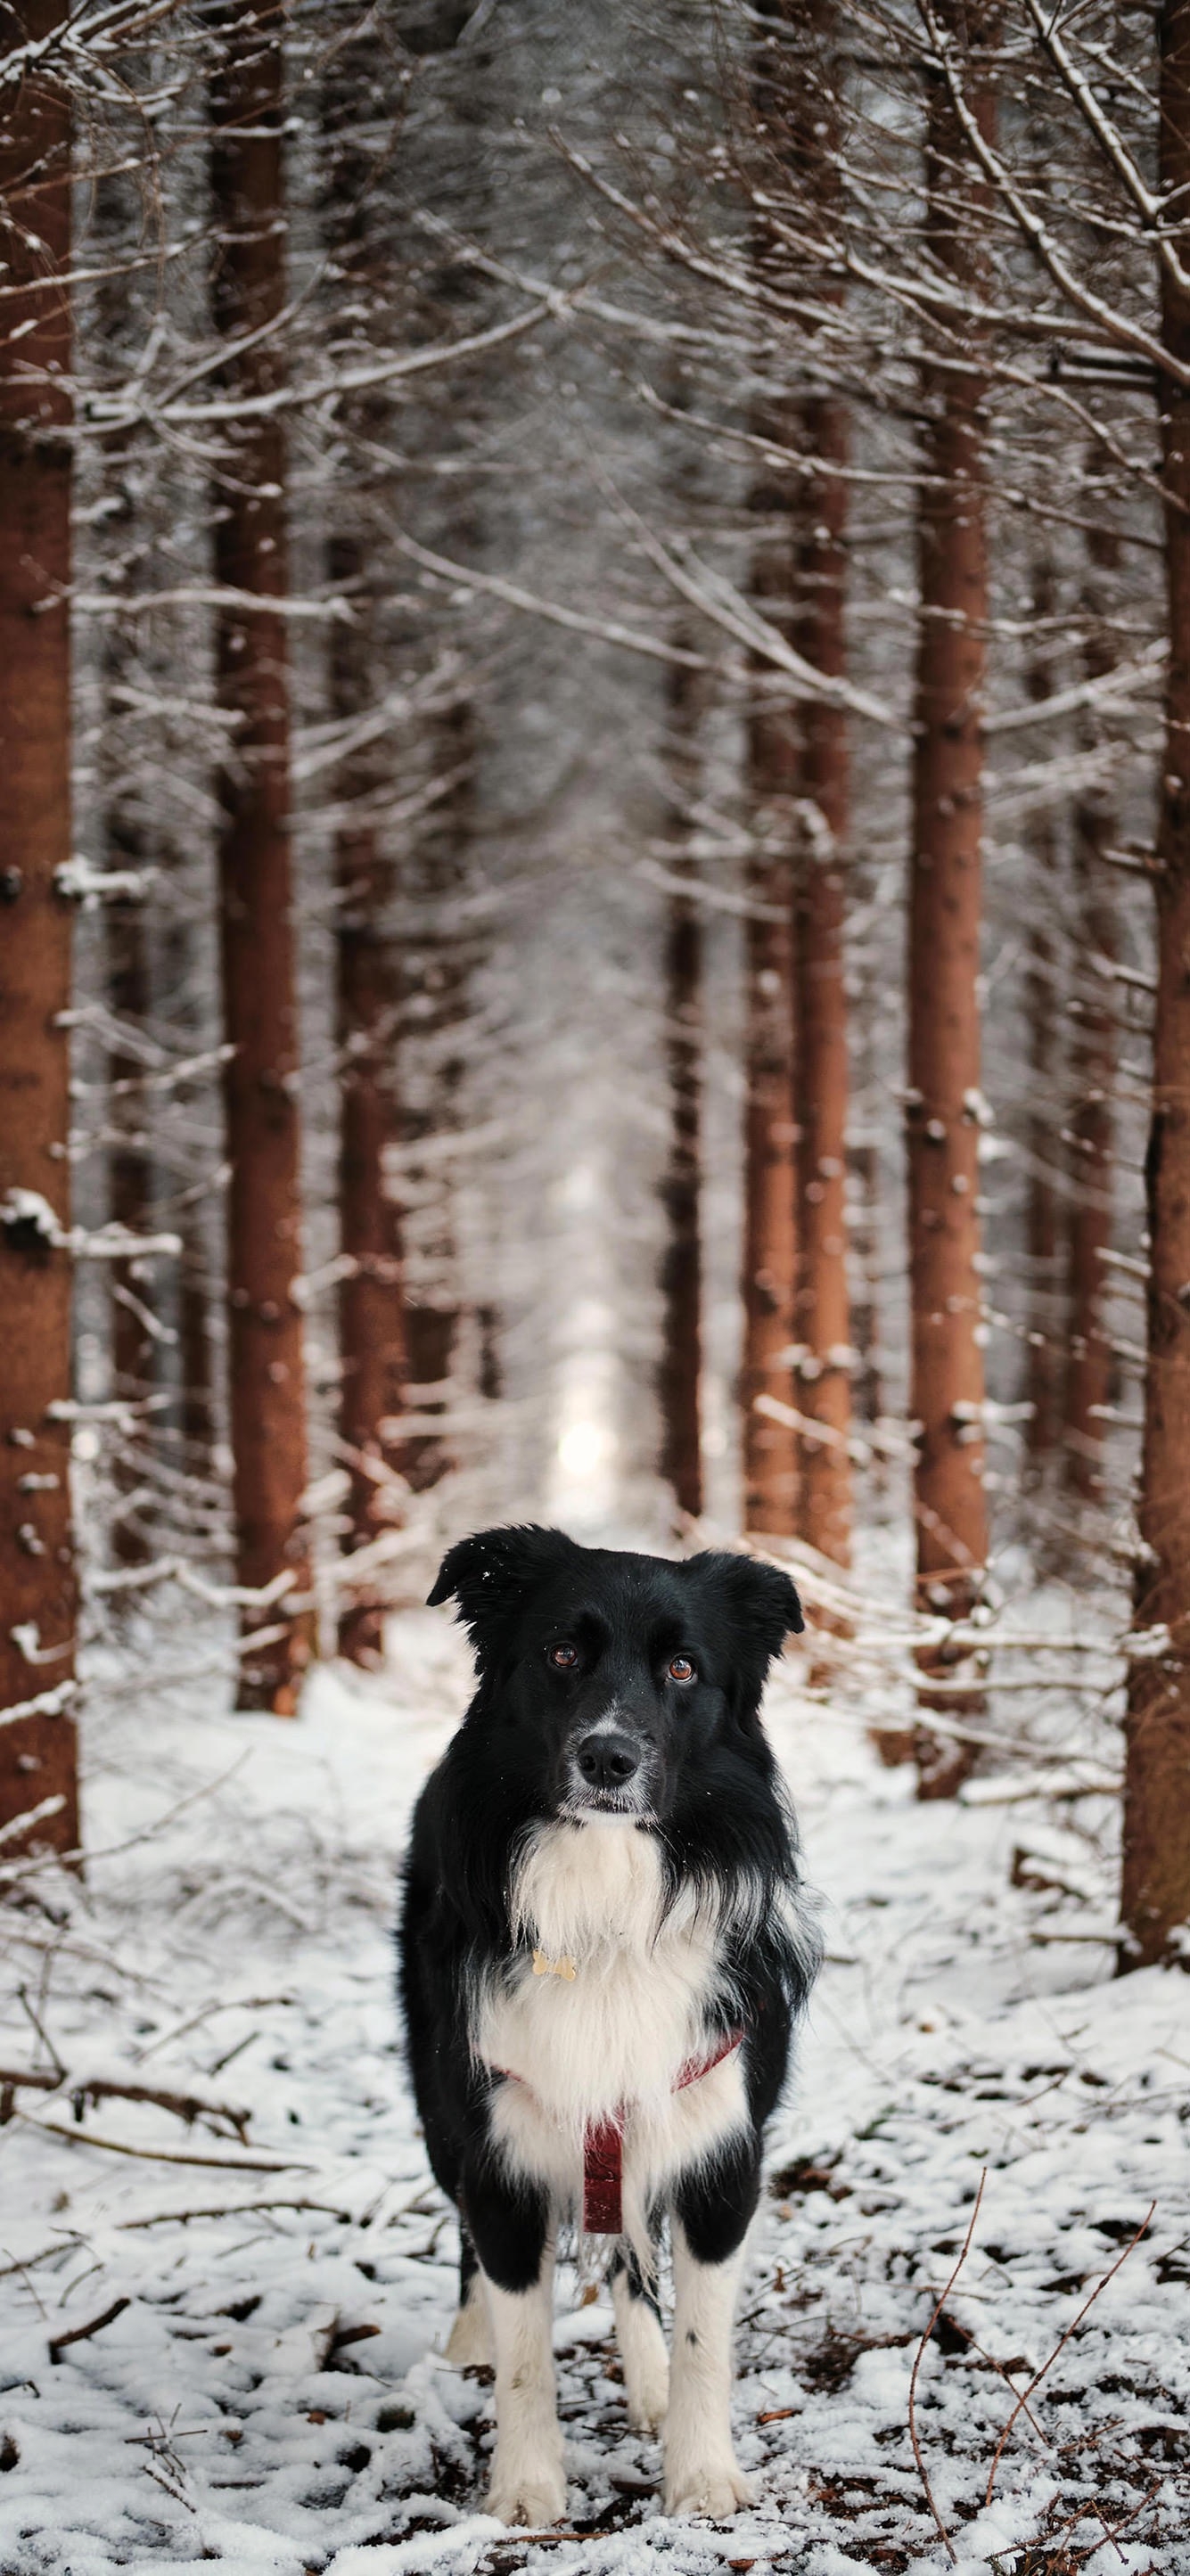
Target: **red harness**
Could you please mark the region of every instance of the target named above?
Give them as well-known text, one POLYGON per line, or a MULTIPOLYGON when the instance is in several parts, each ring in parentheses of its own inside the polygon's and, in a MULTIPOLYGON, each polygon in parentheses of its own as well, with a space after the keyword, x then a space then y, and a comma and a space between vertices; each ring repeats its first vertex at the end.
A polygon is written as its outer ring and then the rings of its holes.
MULTIPOLYGON (((623 2104, 612 2118, 588 2122, 584 2134, 583 2228, 586 2233, 619 2236, 623 2229, 622 2206, 623 2139, 628 2107, 623 2104)), ((678 2092, 700 2080, 739 2048, 745 2035, 741 2028, 726 2036, 705 2058, 688 2060, 682 2067, 672 2089, 678 2092)), ((492 2071, 510 2081, 522 2081, 505 2069, 495 2067, 492 2071)))

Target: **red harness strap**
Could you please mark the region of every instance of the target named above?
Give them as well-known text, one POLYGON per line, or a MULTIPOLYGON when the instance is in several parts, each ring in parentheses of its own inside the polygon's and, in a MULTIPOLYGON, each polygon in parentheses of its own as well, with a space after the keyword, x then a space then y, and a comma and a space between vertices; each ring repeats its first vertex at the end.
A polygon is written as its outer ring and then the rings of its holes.
MULTIPOLYGON (((584 2135, 583 2229, 587 2234, 622 2234, 622 2159, 626 2110, 623 2106, 614 2117, 588 2123, 584 2135)), ((684 2089, 702 2078, 740 2047, 745 2033, 740 2029, 726 2036, 713 2052, 703 2058, 686 2060, 675 2081, 674 2092, 684 2089)))

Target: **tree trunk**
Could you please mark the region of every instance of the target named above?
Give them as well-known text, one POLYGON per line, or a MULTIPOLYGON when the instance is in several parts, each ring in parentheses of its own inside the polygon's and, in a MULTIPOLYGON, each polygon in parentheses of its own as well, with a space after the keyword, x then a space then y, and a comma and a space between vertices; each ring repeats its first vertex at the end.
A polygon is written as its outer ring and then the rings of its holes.
POLYGON ((206 1248, 197 1211, 188 1211, 183 1224, 183 1249, 179 1275, 178 1366, 180 1384, 177 1416, 184 1470, 192 1478, 205 1483, 213 1473, 214 1419, 209 1276, 206 1248))
MULTIPOLYGON (((220 778, 220 918, 225 1037, 235 1051, 226 1069, 230 1403, 238 1582, 257 1590, 290 1573, 299 1603, 310 1587, 301 1499, 307 1479, 303 1327, 292 1284, 301 1267, 299 1052, 291 901, 288 660, 285 618, 268 604, 286 593, 285 443, 279 417, 264 411, 234 424, 217 490, 216 571, 219 583, 260 603, 250 607, 228 599, 216 612, 218 703, 238 720, 233 750, 220 778)), ((281 41, 237 0, 220 12, 221 61, 212 89, 211 191, 218 244, 212 293, 215 328, 229 341, 242 341, 223 369, 225 392, 248 401, 266 397, 283 382, 278 326, 285 296, 282 142, 284 71, 281 41)), ((266 1622, 283 1633, 242 1657, 238 1705, 290 1714, 312 1645, 309 1610, 273 1606, 266 1622)), ((247 1607, 245 1629, 263 1626, 260 1609, 247 1607)))
MULTIPOLYGON (((109 1122, 116 1139, 109 1150, 109 1212, 112 1223, 133 1236, 146 1231, 149 1169, 145 1098, 138 1079, 145 1071, 141 1060, 127 1044, 114 1046, 107 1062, 112 1089, 109 1122)), ((108 1003, 115 1019, 131 1028, 144 1026, 149 1010, 147 945, 141 900, 115 898, 108 903, 106 921, 108 1003)), ((111 1264, 111 1369, 113 1394, 133 1400, 144 1395, 152 1369, 152 1346, 142 1316, 147 1286, 134 1256, 111 1264)), ((136 1435, 126 1432, 118 1437, 114 1455, 116 1499, 112 1528, 112 1548, 116 1562, 126 1567, 147 1561, 150 1537, 139 1516, 144 1500, 136 1435)), ((132 866, 140 854, 114 812, 108 816, 108 858, 113 869, 132 866)))
MULTIPOLYGON (((401 960, 388 918, 392 877, 376 825, 365 819, 345 824, 337 834, 337 1018, 342 1071, 339 1188, 342 1251, 350 1266, 340 1289, 340 1439, 351 1480, 344 1545, 349 1554, 378 1537, 392 1493, 385 1472, 397 1465, 396 1427, 404 1401, 407 1355, 400 1211, 388 1187, 387 1159, 400 1142, 401 1125, 394 1083, 394 1062, 401 997, 401 960)), ((341 719, 361 714, 370 702, 373 654, 365 601, 363 549, 358 540, 345 536, 331 541, 329 570, 334 589, 350 587, 359 595, 360 623, 336 630, 331 657, 332 710, 341 719)), ((369 1578, 361 1591, 348 1594, 339 1621, 339 1650, 360 1664, 377 1661, 383 1643, 383 1603, 369 1578)), ((357 756, 340 782, 340 800, 365 799, 378 783, 357 756)))
MULTIPOLYGON (((802 788, 811 814, 810 845, 802 873, 796 947, 796 1005, 800 1285, 797 1306, 799 1411, 822 1426, 821 1437, 802 1433, 801 1535, 819 1552, 844 1566, 849 1562, 851 1527, 851 1358, 847 1264, 846 1162, 849 1085, 845 955, 845 845, 849 822, 849 764, 846 714, 819 700, 808 700, 803 710, 802 788)), ((806 498, 813 529, 801 552, 800 642, 807 660, 827 677, 845 677, 846 485, 840 474, 816 475, 806 498)), ((847 464, 847 418, 842 403, 824 397, 806 405, 807 452, 830 465, 847 464)))
MULTIPOLYGON (((1054 1104, 1059 1069, 1057 1045, 1058 1011, 1052 919, 1058 889, 1058 841, 1053 815, 1042 811, 1029 823, 1028 838, 1032 883, 1025 984, 1030 1090, 1027 1127, 1028 1185, 1026 1224, 1029 1295, 1027 1397, 1031 1408, 1026 1431, 1032 1482, 1040 1480, 1058 1442, 1061 1373, 1059 1357, 1060 1234, 1054 1104)), ((1052 562, 1043 557, 1037 565, 1032 594, 1032 612, 1039 625, 1048 625, 1054 614, 1056 592, 1052 562)), ((1043 643, 1030 663, 1027 675, 1028 696, 1037 703, 1052 690, 1051 664, 1043 643)))
MULTIPOLYGON (((980 1111, 979 971, 983 748, 981 724, 987 607, 983 480, 983 374, 974 348, 970 369, 927 369, 923 386, 926 420, 919 513, 920 623, 915 695, 909 977, 909 1089, 907 1113, 912 1318, 910 1411, 919 1427, 915 1479, 918 1598, 922 1607, 958 1618, 968 1610, 978 1589, 987 1549, 983 1427, 984 1375, 977 1202, 980 1111)), ((974 181, 956 181, 969 156, 940 73, 927 73, 926 238, 936 264, 963 288, 978 276, 977 212, 985 192, 974 181)), ((972 1768, 973 1751, 938 1739, 923 1725, 917 1738, 920 1794, 947 1795, 972 1768)), ((943 20, 972 47, 987 28, 956 0, 948 0, 943 20)), ((968 91, 985 131, 992 131, 992 100, 967 58, 968 91)))
POLYGON ((404 1400, 424 1427, 402 1432, 393 1449, 394 1464, 414 1492, 429 1491, 455 1469, 459 1458, 448 1416, 455 1394, 462 1301, 454 1183, 450 1162, 434 1150, 457 1124, 468 1054, 470 991, 477 951, 463 924, 474 818, 478 746, 474 705, 462 694, 429 727, 425 778, 441 788, 405 874, 421 918, 420 932, 411 939, 403 988, 406 1027, 415 1035, 417 1063, 402 1086, 400 1173, 407 1211, 403 1228, 407 1367, 404 1400))
MULTIPOLYGON (((1109 869, 1103 855, 1115 838, 1115 818, 1108 795, 1093 788, 1078 798, 1074 815, 1075 871, 1079 908, 1079 954, 1082 971, 1072 1005, 1075 1032, 1071 1055, 1075 1088, 1070 1137, 1072 1184, 1069 1236, 1069 1338, 1065 1393, 1065 1471, 1068 1488, 1084 1501, 1102 1499, 1105 1410, 1110 1399, 1113 1363, 1103 1312, 1107 1281, 1104 1257, 1112 1242, 1113 1093, 1116 1073, 1117 1034, 1113 990, 1096 963, 1116 957, 1116 924, 1109 869)), ((1113 531, 1103 528, 1088 538, 1091 568, 1084 601, 1092 625, 1084 663, 1090 680, 1107 675, 1117 659, 1105 627, 1095 625, 1111 608, 1094 574, 1115 568, 1120 548, 1113 531)))
MULTIPOLYGON (((674 891, 669 900, 665 955, 665 1036, 670 1118, 667 1162, 661 1192, 667 1227, 660 1276, 663 1314, 659 1390, 662 1434, 660 1474, 672 1491, 679 1521, 699 1518, 703 1507, 700 1388, 702 1345, 702 1302, 700 1129, 702 1024, 702 928, 696 902, 687 894, 674 891)), ((679 844, 678 874, 689 872, 680 841, 690 828, 690 807, 696 788, 697 695, 692 674, 674 669, 670 700, 671 762, 674 784, 670 818, 679 844)))
MULTIPOLYGON (((59 1237, 69 1225, 69 1038, 62 1021, 71 995, 71 917, 55 873, 71 859, 70 724, 71 319, 67 291, 53 282, 69 266, 71 121, 66 97, 35 67, 6 93, 0 151, 0 216, 7 281, 19 291, 5 307, 0 353, 0 762, 4 807, 0 886, 0 1560, 3 1580, 0 1669, 0 1827, 29 1814, 38 1821, 5 1843, 6 1858, 36 1843, 71 1852, 79 1842, 76 1731, 72 1715, 77 1594, 70 1497, 71 1259, 59 1237)), ((0 47, 5 51, 50 37, 69 15, 59 0, 26 0, 21 10, 0 6, 0 47)))
MULTIPOLYGON (((216 1396, 211 1324, 213 1227, 221 1219, 209 1207, 211 1176, 204 1170, 197 1182, 183 1150, 170 1175, 172 1200, 169 1221, 181 1235, 182 1251, 178 1261, 176 1390, 169 1411, 158 1417, 163 1446, 168 1446, 177 1476, 185 1480, 197 1502, 200 1525, 205 1525, 218 1505, 218 1474, 214 1453, 216 1434, 216 1396)), ((186 1052, 203 1054, 213 1038, 207 999, 196 992, 193 938, 186 920, 169 916, 160 924, 156 970, 159 983, 161 1013, 186 1052)))
MULTIPOLYGON (((749 874, 751 909, 746 922, 744 1067, 745 1089, 741 1403, 745 1529, 759 1533, 794 1535, 799 1527, 800 1468, 794 1416, 797 1264, 797 1129, 794 1098, 793 874, 800 765, 796 717, 791 707, 766 707, 761 698, 752 714, 748 739, 750 819, 758 850, 749 874)), ((793 574, 789 546, 768 540, 758 550, 752 589, 774 622, 788 624, 793 574)), ((783 514, 788 507, 786 485, 765 480, 754 489, 752 507, 767 514, 783 514)))
MULTIPOLYGON (((1146 1170, 1150 1267, 1144 1433, 1138 1514, 1140 1535, 1126 1729, 1122 1914, 1128 1935, 1120 1965, 1143 1965, 1185 1954, 1190 1910, 1190 1401, 1190 1105, 1185 1082, 1190 1056, 1190 985, 1184 964, 1190 951, 1190 393, 1169 377, 1158 386, 1164 471, 1169 647, 1156 890, 1158 966, 1151 1123, 1146 1170)), ((1160 13, 1160 181, 1163 197, 1184 204, 1190 184, 1190 0, 1165 0, 1160 13)), ((1190 365, 1190 296, 1166 265, 1161 266, 1163 344, 1182 366, 1190 365)))
POLYGON ((741 1390, 745 1529, 759 1533, 794 1535, 798 1522, 799 1468, 796 1432, 791 1421, 766 1414, 757 1399, 771 1399, 787 1413, 792 1412, 791 1358, 795 1337, 796 1187, 792 1047, 792 937, 788 864, 773 862, 754 867, 749 880, 753 911, 747 922, 746 973, 743 1316, 744 1326, 741 1390))
MULTIPOLYGON (((360 724, 375 707, 384 648, 375 609, 385 587, 371 477, 354 475, 354 441, 382 447, 392 424, 383 395, 358 394, 343 414, 348 446, 333 489, 326 576, 333 594, 351 599, 354 623, 332 628, 329 658, 330 711, 352 744, 336 776, 336 803, 343 818, 336 833, 336 1014, 340 1072, 339 1202, 341 1251, 346 1265, 339 1295, 339 1443, 350 1478, 342 1546, 348 1560, 375 1541, 398 1507, 396 1423, 404 1405, 408 1362, 401 1216, 389 1163, 403 1140, 395 1073, 404 967, 392 917, 397 873, 377 811, 393 774, 390 734, 359 740, 360 724)), ((354 316, 391 308, 404 286, 387 202, 376 192, 392 133, 379 134, 363 111, 378 82, 390 84, 392 68, 385 32, 365 13, 328 52, 322 92, 322 226, 332 296, 354 316)), ((340 1653, 361 1664, 375 1664, 383 1646, 384 1593, 365 1569, 343 1568, 337 1636, 340 1653)))

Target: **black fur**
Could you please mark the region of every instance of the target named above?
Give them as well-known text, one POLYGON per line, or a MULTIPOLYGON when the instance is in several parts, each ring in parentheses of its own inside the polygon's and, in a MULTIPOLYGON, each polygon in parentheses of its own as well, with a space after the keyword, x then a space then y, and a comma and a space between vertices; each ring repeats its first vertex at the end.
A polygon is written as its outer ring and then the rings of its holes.
POLYGON ((721 1991, 707 2000, 707 2049, 742 2025, 751 2135, 677 2179, 670 2196, 699 2260, 720 2262, 740 2243, 758 2197, 762 2129, 783 2088, 792 2028, 817 1966, 813 1940, 791 1933, 799 1887, 795 1830, 759 1718, 765 1676, 787 1633, 804 1625, 794 1584, 773 1566, 736 1554, 705 1553, 683 1562, 580 1546, 558 1531, 526 1527, 494 1529, 460 1541, 446 1556, 429 1601, 455 1598, 474 1645, 479 1686, 462 1725, 418 1801, 406 1870, 401 1940, 401 1984, 411 2072, 433 2172, 463 2218, 463 2296, 478 2258, 499 2286, 516 2290, 534 2281, 551 2217, 546 2191, 504 2171, 491 2151, 488 2107, 500 2078, 476 2063, 469 2048, 465 2003, 476 1976, 512 1961, 516 1945, 509 1915, 510 1876, 528 1831, 576 1805, 619 1806, 615 1785, 587 1787, 576 1768, 586 1732, 614 1706, 649 1799, 639 1830, 657 1835, 671 1899, 692 1880, 715 1899, 725 1929, 721 1991), (548 1659, 561 1641, 575 1645, 577 1667, 559 1672, 548 1659), (671 1679, 668 1665, 682 1654, 695 1664, 693 1682, 671 1679))

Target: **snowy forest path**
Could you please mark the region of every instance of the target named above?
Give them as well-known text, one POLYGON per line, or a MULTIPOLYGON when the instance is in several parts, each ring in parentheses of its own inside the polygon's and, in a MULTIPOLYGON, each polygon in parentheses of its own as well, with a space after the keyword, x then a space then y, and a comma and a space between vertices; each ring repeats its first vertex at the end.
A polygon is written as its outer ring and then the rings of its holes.
POLYGON ((740 2452, 760 2502, 725 2526, 665 2523, 655 2506, 656 2448, 625 2423, 607 2296, 564 2264, 556 2336, 572 2522, 535 2540, 504 2533, 478 2512, 491 2409, 485 2374, 455 2372, 440 2357, 454 2300, 455 2225, 430 2180, 401 2072, 392 1991, 393 1881, 410 1801, 463 1705, 467 1672, 459 1639, 436 1614, 394 1620, 388 1669, 374 1681, 323 1670, 296 1729, 161 1704, 107 1724, 88 1787, 96 1859, 86 1885, 39 1879, 43 1904, 10 1911, 2 2062, 145 2088, 247 2109, 246 2148, 206 2108, 194 2119, 113 2092, 74 2123, 69 2097, 18 2089, 0 2134, 5 2322, 0 2377, 0 2563, 5 2576, 96 2576, 117 2566, 350 2576, 663 2567, 673 2576, 730 2565, 824 2575, 947 2564, 915 2466, 906 2410, 914 2358, 987 2176, 971 2253, 917 2369, 916 2428, 938 2510, 964 2571, 1076 2567, 1118 2527, 1112 2565, 1173 2573, 1190 2531, 1190 2199, 1178 2102, 1186 2057, 1181 1982, 1153 1971, 1111 1982, 1110 1857, 1018 1804, 918 1805, 908 1774, 881 1771, 859 1725, 808 1700, 792 1660, 775 1679, 768 1714, 801 1811, 810 1877, 824 1893, 827 1954, 795 2087, 772 2138, 772 2177, 743 2289, 735 2410, 740 2452), (986 2505, 987 2477, 1007 2418, 1155 2201, 1155 2217, 1017 2417, 986 2505))

